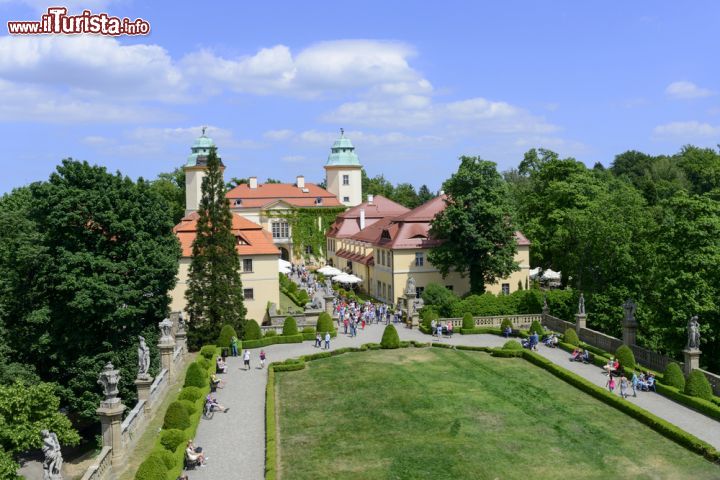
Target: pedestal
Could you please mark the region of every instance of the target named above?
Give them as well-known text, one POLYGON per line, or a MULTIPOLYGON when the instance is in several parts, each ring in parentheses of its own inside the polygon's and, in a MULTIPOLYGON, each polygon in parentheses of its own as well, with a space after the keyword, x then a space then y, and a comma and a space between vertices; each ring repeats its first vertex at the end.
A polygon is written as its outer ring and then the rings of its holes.
POLYGON ((587 328, 586 327, 586 314, 575 314, 575 328, 576 332, 579 336, 581 329, 587 328))
POLYGON ((144 410, 147 416, 151 413, 152 407, 150 400, 150 389, 153 381, 153 377, 149 376, 145 378, 137 378, 134 382, 137 388, 138 400, 145 400, 144 410))
POLYGON ((158 347, 160 351, 161 364, 161 368, 167 369, 170 376, 173 376, 173 355, 175 348, 175 344, 164 344, 160 343, 158 347))
POLYGON ((416 312, 414 312, 411 316, 411 323, 410 321, 411 327, 418 327, 419 325, 419 314, 416 312))
POLYGON ((101 432, 103 440, 103 446, 112 447, 111 457, 111 461, 113 468, 118 469, 124 465, 126 457, 126 453, 122 441, 122 421, 123 413, 126 408, 122 403, 118 402, 113 404, 108 404, 102 403, 96 412, 100 418, 101 426, 101 432))
POLYGON ((699 369, 699 359, 702 352, 698 349, 685 349, 683 351, 685 359, 684 366, 684 372, 686 376, 690 374, 692 370, 699 369))
POLYGON ((636 338, 637 324, 633 325, 623 325, 623 338, 622 336, 623 344, 630 346, 636 344, 636 338))
POLYGON ((183 354, 187 353, 187 334, 185 330, 184 329, 178 331, 175 336, 176 345, 182 348, 183 350, 183 354))
POLYGON ((325 295, 323 296, 324 302, 325 312, 329 314, 332 318, 333 316, 333 304, 334 296, 330 295, 325 295))

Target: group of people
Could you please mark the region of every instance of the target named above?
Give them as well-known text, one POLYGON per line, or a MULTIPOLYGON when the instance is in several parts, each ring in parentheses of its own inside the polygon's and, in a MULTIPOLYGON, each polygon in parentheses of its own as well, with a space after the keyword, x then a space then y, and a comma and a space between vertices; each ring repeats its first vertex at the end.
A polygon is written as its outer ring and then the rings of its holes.
POLYGON ((329 332, 325 332, 324 337, 324 348, 323 345, 323 337, 319 331, 316 335, 315 341, 315 345, 313 345, 317 348, 321 348, 328 349, 330 348, 330 344, 331 336, 329 332))
POLYGON ((367 301, 361 304, 343 297, 338 297, 334 299, 334 310, 337 321, 338 329, 342 326, 345 334, 356 337, 358 329, 364 329, 366 325, 375 323, 379 324, 384 322, 387 326, 392 321, 396 323, 400 321, 400 311, 384 303, 367 301))
POLYGON ((575 347, 573 351, 569 360, 572 361, 576 361, 580 362, 589 363, 590 359, 590 355, 587 349, 580 349, 579 347, 575 347))
POLYGON ((443 335, 446 335, 452 337, 453 332, 454 328, 452 323, 453 322, 449 321, 444 324, 440 321, 432 320, 431 323, 431 332, 432 336, 436 336, 439 340, 443 335))
POLYGON ((539 338, 539 334, 536 332, 532 332, 528 337, 528 338, 521 341, 523 348, 526 348, 530 350, 537 350, 539 342, 540 342, 539 338))

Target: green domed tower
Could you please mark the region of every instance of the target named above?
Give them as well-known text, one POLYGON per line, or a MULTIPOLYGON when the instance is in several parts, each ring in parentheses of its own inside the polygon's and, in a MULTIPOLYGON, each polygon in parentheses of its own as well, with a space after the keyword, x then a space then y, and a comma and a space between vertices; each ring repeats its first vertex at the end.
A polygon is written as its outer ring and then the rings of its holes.
MULTIPOLYGON (((205 134, 207 128, 203 126, 201 136, 196 139, 191 148, 191 152, 184 167, 186 187, 186 215, 198 209, 201 198, 201 193, 202 179, 204 178, 207 168, 207 159, 211 148, 216 146, 213 140, 205 134)), ((224 169, 221 158, 218 158, 222 169, 224 169)))
POLYGON ((331 152, 325 165, 327 190, 335 195, 341 203, 347 206, 352 207, 362 203, 362 181, 361 172, 362 166, 355 151, 355 148, 350 140, 344 136, 344 130, 340 129, 340 137, 336 140, 331 148, 331 152))

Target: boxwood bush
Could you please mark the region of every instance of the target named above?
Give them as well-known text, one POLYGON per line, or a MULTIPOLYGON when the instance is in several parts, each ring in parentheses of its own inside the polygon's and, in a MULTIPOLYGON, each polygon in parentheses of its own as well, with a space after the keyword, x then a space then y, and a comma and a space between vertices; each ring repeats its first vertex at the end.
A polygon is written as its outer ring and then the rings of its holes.
POLYGON ((277 332, 274 330, 269 330, 264 333, 263 338, 272 337, 278 336, 277 332))
POLYGON ((186 387, 192 386, 195 387, 202 388, 208 385, 208 373, 207 368, 203 368, 203 366, 197 362, 192 362, 189 366, 187 370, 184 385, 186 387))
POLYGON ((203 396, 203 394, 200 388, 192 386, 188 386, 183 388, 178 396, 178 400, 188 400, 194 403, 203 396))
POLYGON ((203 356, 199 356, 196 360, 197 361, 194 362, 199 364, 203 370, 208 370, 212 365, 211 361, 203 356))
POLYGON ((471 329, 475 328, 475 322, 473 317, 471 313, 466 313, 463 315, 462 322, 462 329, 471 329))
POLYGON ((683 373, 679 365, 675 362, 670 362, 667 366, 663 374, 662 382, 666 385, 674 387, 680 391, 684 391, 686 381, 683 373))
POLYGON ((331 316, 327 312, 323 312, 319 315, 316 327, 316 332, 324 333, 327 332, 333 332, 334 328, 333 322, 331 316))
POLYGON ((538 320, 533 320, 529 329, 530 334, 531 333, 537 333, 538 335, 542 335, 544 331, 542 326, 538 320))
POLYGON ((181 404, 186 410, 189 416, 193 415, 196 411, 195 401, 185 400, 177 400, 177 402, 181 404))
POLYGON ((215 354, 216 350, 216 346, 214 345, 205 345, 201 348, 200 353, 200 355, 205 358, 209 360, 212 360, 215 354))
POLYGON ((165 414, 163 426, 164 429, 177 429, 184 430, 190 426, 190 415, 188 412, 186 407, 179 401, 175 401, 170 404, 167 409, 165 414))
POLYGON ((502 348, 508 350, 522 350, 522 345, 518 342, 514 340, 509 340, 504 344, 502 348))
POLYGON ((294 317, 288 316, 285 320, 283 326, 282 335, 295 335, 299 334, 296 321, 294 317))
POLYGON ((634 369, 636 365, 634 355, 632 351, 628 345, 622 345, 616 350, 615 355, 621 366, 625 369, 634 369))
POLYGON ((259 340, 262 336, 260 327, 255 320, 250 319, 246 322, 244 335, 243 336, 243 341, 248 340, 259 340))
POLYGON ((564 336, 564 343, 566 343, 574 346, 578 346, 580 343, 580 341, 577 334, 575 330, 571 328, 569 328, 565 331, 564 336))
POLYGON ((231 340, 233 336, 237 337, 236 331, 231 324, 225 324, 222 328, 219 335, 217 342, 217 346, 223 349, 229 349, 231 344, 231 340))
POLYGON ((699 370, 693 370, 687 378, 685 386, 685 394, 703 399, 709 401, 712 399, 713 395, 712 388, 709 382, 703 373, 699 370))
POLYGON ((163 480, 166 478, 168 470, 163 460, 159 456, 151 455, 141 463, 135 476, 135 480, 163 480))
POLYGON ((171 452, 175 451, 179 445, 183 444, 187 439, 184 431, 177 429, 168 429, 161 431, 160 437, 160 444, 167 450, 171 452))
POLYGON ((382 338, 380 344, 383 349, 396 349, 400 347, 400 341, 398 333, 394 325, 390 324, 385 327, 382 338))
POLYGON ((168 470, 172 469, 175 465, 176 460, 175 459, 175 455, 171 452, 165 449, 154 450, 151 454, 151 456, 159 458, 164 464, 167 469, 168 470))
POLYGON ((504 332, 506 328, 508 328, 512 330, 512 323, 510 319, 508 318, 504 318, 501 323, 500 329, 502 333, 503 332, 504 332))

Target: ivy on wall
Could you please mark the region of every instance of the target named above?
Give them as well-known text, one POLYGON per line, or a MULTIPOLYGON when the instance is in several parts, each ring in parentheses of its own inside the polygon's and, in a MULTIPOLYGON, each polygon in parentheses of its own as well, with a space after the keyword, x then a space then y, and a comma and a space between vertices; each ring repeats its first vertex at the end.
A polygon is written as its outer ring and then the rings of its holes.
POLYGON ((339 214, 345 211, 345 207, 316 208, 296 208, 281 211, 273 210, 264 211, 263 215, 268 218, 285 219, 290 227, 294 256, 301 256, 306 260, 323 257, 325 252, 326 242, 325 234, 327 230, 339 214), (310 246, 310 253, 306 250, 310 246))

